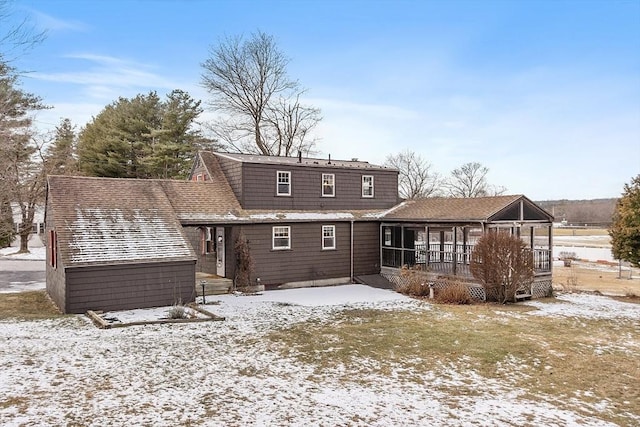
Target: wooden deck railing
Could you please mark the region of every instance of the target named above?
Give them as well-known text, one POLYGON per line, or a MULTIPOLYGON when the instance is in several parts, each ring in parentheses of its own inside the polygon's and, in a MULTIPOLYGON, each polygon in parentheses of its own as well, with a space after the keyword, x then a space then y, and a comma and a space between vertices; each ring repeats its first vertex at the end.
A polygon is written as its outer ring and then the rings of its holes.
MULTIPOLYGON (((453 244, 448 243, 443 245, 431 243, 427 252, 425 244, 416 244, 416 247, 412 249, 407 249, 387 247, 382 247, 382 266, 387 267, 400 268, 405 265, 409 267, 420 266, 427 270, 440 273, 444 275, 456 275, 466 277, 472 277, 469 268, 473 246, 457 244, 456 252, 453 251, 453 244)), ((551 272, 551 263, 550 250, 542 249, 533 249, 532 253, 534 264, 535 274, 545 274, 551 272)))

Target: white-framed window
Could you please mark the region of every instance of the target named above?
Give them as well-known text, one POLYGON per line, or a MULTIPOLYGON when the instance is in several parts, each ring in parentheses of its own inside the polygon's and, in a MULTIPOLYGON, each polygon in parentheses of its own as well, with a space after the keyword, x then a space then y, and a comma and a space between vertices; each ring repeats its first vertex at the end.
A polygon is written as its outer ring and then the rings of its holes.
POLYGON ((322 197, 335 197, 335 174, 322 174, 322 197))
POLYGON ((204 255, 215 252, 214 237, 214 227, 200 227, 201 239, 201 254, 204 255))
POLYGON ((335 225, 322 225, 322 250, 329 249, 336 249, 335 225))
POLYGON ((290 226, 273 226, 272 229, 272 250, 282 250, 291 248, 291 241, 290 226))
POLYGON ((291 196, 291 171, 277 171, 277 196, 291 196))
POLYGON ((374 197, 374 177, 371 175, 363 175, 362 178, 362 197, 374 197))
POLYGON ((392 231, 391 227, 384 227, 384 245, 387 246, 391 246, 392 244, 392 231))

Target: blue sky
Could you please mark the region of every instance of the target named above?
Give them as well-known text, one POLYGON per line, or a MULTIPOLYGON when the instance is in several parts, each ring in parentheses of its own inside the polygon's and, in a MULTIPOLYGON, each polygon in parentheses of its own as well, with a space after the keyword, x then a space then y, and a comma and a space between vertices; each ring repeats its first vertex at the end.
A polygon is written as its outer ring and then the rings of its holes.
POLYGON ((318 146, 323 156, 382 163, 387 155, 407 149, 417 152, 443 175, 466 162, 478 161, 489 168, 489 182, 506 187, 509 194, 524 194, 535 200, 619 197, 625 183, 640 172, 640 0, 626 1, 277 1, 22 1, 13 2, 14 20, 28 15, 37 28, 49 30, 47 39, 15 64, 30 71, 23 80, 23 88, 42 97, 53 109, 39 114, 38 125, 46 129, 68 116, 79 128, 115 99, 155 90, 162 95, 177 87, 206 102, 208 93, 200 86, 201 64, 207 59, 210 47, 226 36, 249 35, 258 29, 274 36, 279 46, 290 58, 289 73, 308 89, 306 102, 322 109, 323 120, 316 133, 321 139, 318 146))

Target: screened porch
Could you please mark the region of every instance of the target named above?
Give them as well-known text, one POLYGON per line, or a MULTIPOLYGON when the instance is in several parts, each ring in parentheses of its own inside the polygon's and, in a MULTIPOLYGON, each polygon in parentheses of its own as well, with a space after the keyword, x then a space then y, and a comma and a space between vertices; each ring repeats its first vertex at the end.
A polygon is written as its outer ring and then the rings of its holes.
POLYGON ((471 257, 475 244, 485 231, 489 230, 508 233, 519 236, 531 250, 536 275, 550 274, 552 262, 551 247, 551 224, 510 226, 496 225, 483 228, 476 225, 458 225, 454 226, 440 225, 390 224, 382 223, 381 228, 381 266, 390 268, 415 267, 438 274, 471 277, 469 269, 471 257))

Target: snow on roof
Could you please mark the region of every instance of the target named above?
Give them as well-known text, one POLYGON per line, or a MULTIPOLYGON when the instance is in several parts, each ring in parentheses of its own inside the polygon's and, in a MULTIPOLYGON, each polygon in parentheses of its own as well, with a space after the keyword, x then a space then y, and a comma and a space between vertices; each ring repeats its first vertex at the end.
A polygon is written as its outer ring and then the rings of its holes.
POLYGON ((85 263, 89 262, 106 263, 117 262, 172 259, 191 256, 192 252, 187 242, 181 238, 180 230, 169 226, 156 210, 148 210, 144 212, 138 209, 134 210, 132 216, 125 216, 120 209, 83 209, 76 208, 77 218, 71 225, 74 230, 69 246, 71 248, 70 259, 71 263, 85 263))
POLYGON ((195 260, 196 256, 188 241, 160 180, 143 180, 83 177, 48 176, 47 227, 53 227, 57 234, 58 258, 62 266, 73 266, 77 265, 146 262, 176 260, 195 260))
POLYGON ((301 159, 297 157, 271 156, 252 154, 225 153, 215 152, 214 154, 221 157, 245 163, 270 164, 278 164, 296 166, 294 165, 313 167, 347 168, 356 169, 373 169, 390 170, 395 171, 396 169, 388 167, 372 164, 368 162, 356 159, 348 160, 326 159, 303 157, 301 159))

